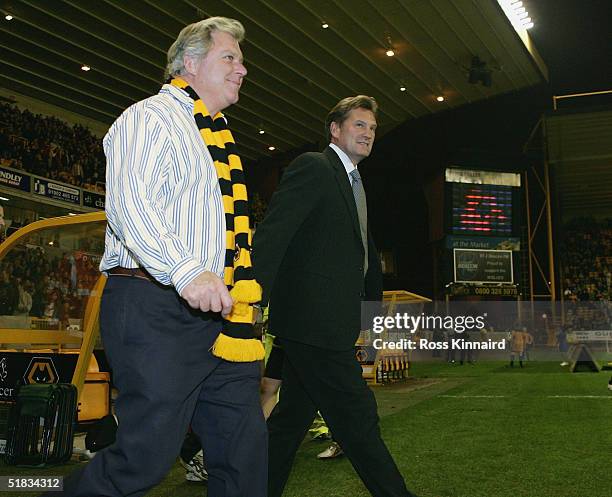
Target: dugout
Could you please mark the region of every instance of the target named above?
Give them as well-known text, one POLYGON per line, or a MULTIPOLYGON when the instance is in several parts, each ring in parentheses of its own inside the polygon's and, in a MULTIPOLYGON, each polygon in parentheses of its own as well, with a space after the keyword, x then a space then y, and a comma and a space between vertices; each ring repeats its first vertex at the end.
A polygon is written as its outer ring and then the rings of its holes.
POLYGON ((431 300, 420 295, 403 290, 383 291, 383 299, 382 306, 375 302, 365 303, 362 307, 362 331, 355 346, 356 356, 362 368, 362 376, 369 385, 378 385, 400 381, 407 378, 411 364, 411 350, 399 349, 379 348, 375 346, 376 341, 385 342, 396 342, 401 340, 403 334, 385 327, 382 331, 377 332, 372 328, 372 315, 391 316, 405 306, 410 307, 413 314, 418 314, 422 309, 425 302, 430 304, 431 300))
MULTIPOLYGON (((38 383, 73 383, 78 391, 78 421, 90 421, 101 418, 110 412, 110 373, 99 370, 98 363, 92 353, 98 336, 98 318, 101 295, 106 279, 97 269, 103 251, 106 220, 103 211, 79 216, 69 216, 37 221, 13 233, 0 247, 0 264, 3 269, 0 288, 4 304, 0 312, 0 410, 5 420, 7 408, 14 402, 18 385, 38 383), (11 299, 22 297, 22 292, 30 293, 31 303, 29 311, 9 309, 11 299), (25 283, 33 280, 33 289, 25 283)), ((4 430, 0 422, 0 440, 4 430)))

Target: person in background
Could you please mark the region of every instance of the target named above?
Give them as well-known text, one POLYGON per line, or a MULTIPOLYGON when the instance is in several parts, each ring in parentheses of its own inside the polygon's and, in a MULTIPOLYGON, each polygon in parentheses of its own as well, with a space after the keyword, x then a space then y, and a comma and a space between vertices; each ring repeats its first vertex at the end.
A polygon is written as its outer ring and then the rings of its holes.
POLYGON ((22 281, 21 278, 17 278, 17 287, 19 295, 18 306, 17 304, 16 314, 21 315, 28 315, 32 307, 31 282, 27 281, 22 281))
POLYGON ((0 243, 4 241, 6 237, 6 225, 4 217, 4 209, 1 203, 0 206, 0 243))
POLYGON ((569 345, 566 331, 564 327, 561 325, 557 334, 557 339, 558 349, 560 353, 562 361, 560 365, 564 367, 569 365, 568 358, 569 345))
MULTIPOLYGON (((284 361, 284 354, 281 345, 274 339, 262 379, 261 390, 261 400, 265 418, 268 419, 273 409, 277 403, 279 394, 282 384, 282 372, 284 361)), ((333 438, 330 431, 320 413, 317 414, 309 431, 313 439, 324 440, 331 440, 330 446, 316 456, 319 459, 328 459, 341 457, 344 453, 340 446, 333 438)))
POLYGON ((519 362, 520 367, 523 368, 524 366, 523 362, 525 358, 525 352, 527 344, 529 337, 526 327, 522 327, 522 329, 512 331, 511 336, 511 348, 510 367, 514 367, 515 356, 518 356, 519 362))
POLYGON ((3 270, 0 274, 0 315, 10 316, 14 314, 17 309, 19 301, 19 294, 17 289, 11 280, 9 270, 3 270))

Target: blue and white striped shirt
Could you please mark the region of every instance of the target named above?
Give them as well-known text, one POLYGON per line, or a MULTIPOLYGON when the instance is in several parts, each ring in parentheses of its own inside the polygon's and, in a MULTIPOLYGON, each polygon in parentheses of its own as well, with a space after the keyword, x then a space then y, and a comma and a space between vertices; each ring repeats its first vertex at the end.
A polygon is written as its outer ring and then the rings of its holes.
POLYGON ((129 268, 143 267, 163 285, 173 285, 180 294, 187 284, 200 273, 208 269, 223 278, 226 242, 224 210, 216 172, 212 159, 201 137, 193 116, 193 101, 182 89, 165 84, 158 94, 130 106, 112 125, 103 141, 107 161, 106 180, 106 213, 108 220, 105 243, 105 252, 100 264, 101 272, 117 266, 129 268))

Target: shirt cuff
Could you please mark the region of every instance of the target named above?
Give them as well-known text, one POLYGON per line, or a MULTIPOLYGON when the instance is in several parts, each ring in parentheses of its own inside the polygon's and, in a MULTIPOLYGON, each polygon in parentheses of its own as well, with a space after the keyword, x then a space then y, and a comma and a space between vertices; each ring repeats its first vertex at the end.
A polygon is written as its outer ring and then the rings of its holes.
POLYGON ((187 258, 177 264, 171 271, 169 275, 172 283, 180 296, 185 287, 198 275, 207 270, 199 262, 192 258, 187 258))

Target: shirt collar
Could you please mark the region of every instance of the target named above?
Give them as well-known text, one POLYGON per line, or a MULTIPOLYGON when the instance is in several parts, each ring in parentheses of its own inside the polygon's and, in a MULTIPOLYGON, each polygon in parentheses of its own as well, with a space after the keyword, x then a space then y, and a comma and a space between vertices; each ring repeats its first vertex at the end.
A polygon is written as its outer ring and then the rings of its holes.
POLYGON ((193 100, 187 93, 187 92, 176 86, 169 84, 164 84, 160 90, 159 94, 168 94, 176 100, 182 105, 190 108, 193 112, 193 100))
POLYGON ((346 171, 347 175, 349 175, 350 180, 350 173, 357 168, 352 162, 348 156, 341 148, 331 142, 329 145, 336 153, 340 159, 346 171))
MULTIPOLYGON (((194 103, 193 99, 189 95, 186 91, 176 86, 169 84, 164 84, 160 90, 159 94, 169 94, 183 106, 189 109, 190 112, 193 113, 194 103)), ((226 117, 222 112, 221 115, 227 124, 228 121, 226 117)))

